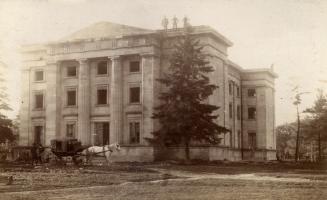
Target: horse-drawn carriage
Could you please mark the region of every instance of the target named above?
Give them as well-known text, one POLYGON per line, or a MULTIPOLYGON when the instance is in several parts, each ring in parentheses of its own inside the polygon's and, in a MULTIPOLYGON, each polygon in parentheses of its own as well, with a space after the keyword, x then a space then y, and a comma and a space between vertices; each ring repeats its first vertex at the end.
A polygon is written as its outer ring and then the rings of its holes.
POLYGON ((71 157, 74 163, 76 164, 79 157, 83 156, 81 153, 81 152, 89 147, 90 146, 82 146, 81 142, 76 139, 64 139, 58 140, 60 139, 53 139, 55 140, 51 140, 51 149, 52 153, 56 155, 59 160, 63 160, 64 157, 71 157))
POLYGON ((52 153, 56 155, 57 158, 62 161, 64 157, 71 157, 73 162, 76 164, 80 164, 83 160, 87 162, 88 162, 93 158, 91 157, 98 156, 105 157, 106 161, 109 162, 109 158, 112 152, 121 150, 120 149, 120 144, 116 143, 110 145, 98 146, 83 146, 79 140, 75 139, 62 139, 60 140, 56 139, 51 141, 51 149, 52 153))

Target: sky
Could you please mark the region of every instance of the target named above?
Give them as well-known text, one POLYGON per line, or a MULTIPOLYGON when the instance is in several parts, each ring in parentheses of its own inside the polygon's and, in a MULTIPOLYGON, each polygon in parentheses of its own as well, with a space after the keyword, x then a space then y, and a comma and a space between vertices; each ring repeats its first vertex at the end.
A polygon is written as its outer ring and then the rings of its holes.
POLYGON ((176 15, 181 21, 184 16, 189 17, 191 25, 208 25, 231 40, 235 44, 228 49, 229 59, 246 69, 257 68, 268 68, 273 65, 275 71, 279 76, 275 83, 276 99, 276 125, 294 121, 296 116, 296 109, 292 103, 294 94, 291 90, 298 84, 300 92, 310 92, 302 96, 301 111, 313 104, 319 87, 327 92, 327 0, 135 0, 131 1, 123 0, 0 0, 0 60, 6 63, 8 67, 5 74, 12 111, 8 112, 8 116, 13 118, 18 114, 20 102, 21 86, 20 76, 21 60, 19 49, 21 45, 53 41, 59 39, 96 22, 105 21, 151 29, 161 29, 161 20, 165 16, 171 19, 176 15))

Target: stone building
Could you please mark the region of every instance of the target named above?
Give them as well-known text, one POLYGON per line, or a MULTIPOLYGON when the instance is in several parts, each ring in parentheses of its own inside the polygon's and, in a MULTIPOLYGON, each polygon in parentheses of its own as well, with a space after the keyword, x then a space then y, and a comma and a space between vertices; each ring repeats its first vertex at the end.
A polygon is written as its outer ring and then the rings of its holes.
MULTIPOLYGON (((161 30, 150 30, 107 22, 100 22, 76 32, 58 41, 39 45, 24 45, 21 50, 23 57, 22 80, 22 103, 20 113, 21 124, 19 141, 19 145, 32 145, 33 141, 48 146, 51 140, 57 138, 75 138, 79 140, 85 145, 103 145, 108 143, 119 142, 122 146, 122 151, 114 159, 122 161, 153 161, 157 155, 164 155, 171 158, 178 158, 182 156, 183 152, 180 147, 171 147, 163 154, 157 153, 153 147, 146 142, 145 137, 152 137, 151 132, 158 126, 158 122, 151 118, 154 108, 158 103, 158 96, 162 88, 156 80, 169 66, 169 55, 177 36, 183 33, 184 28, 177 28, 161 30)), ((270 69, 256 69, 246 70, 229 60, 227 50, 232 46, 232 42, 208 26, 194 26, 193 34, 201 41, 208 60, 215 71, 209 75, 212 82, 220 86, 209 99, 209 103, 219 106, 217 123, 230 129, 229 133, 223 134, 221 144, 216 146, 208 145, 194 145, 191 150, 191 157, 210 160, 219 160, 226 159, 233 160, 248 159, 275 159, 276 146, 274 104, 274 79, 278 76, 270 69)))

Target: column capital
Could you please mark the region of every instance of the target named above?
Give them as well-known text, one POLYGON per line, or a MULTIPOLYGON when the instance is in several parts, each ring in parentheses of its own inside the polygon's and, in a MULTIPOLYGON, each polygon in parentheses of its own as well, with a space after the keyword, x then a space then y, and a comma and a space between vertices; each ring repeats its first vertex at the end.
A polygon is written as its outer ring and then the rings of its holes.
POLYGON ((121 59, 121 55, 114 55, 112 56, 108 56, 108 59, 112 60, 110 61, 116 60, 120 60, 121 59))
POLYGON ((88 61, 90 61, 86 58, 80 58, 75 60, 79 62, 79 64, 88 64, 88 61))
POLYGON ((54 60, 50 59, 52 60, 46 60, 46 65, 56 65, 61 63, 63 61, 58 60, 54 60))

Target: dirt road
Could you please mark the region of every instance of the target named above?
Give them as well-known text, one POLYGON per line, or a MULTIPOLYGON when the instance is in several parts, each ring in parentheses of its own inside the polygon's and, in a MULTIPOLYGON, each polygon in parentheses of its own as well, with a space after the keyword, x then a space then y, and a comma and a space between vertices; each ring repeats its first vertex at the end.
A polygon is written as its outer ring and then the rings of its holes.
MULTIPOLYGON (((199 166, 172 166, 168 168, 164 168, 149 166, 140 167, 131 167, 126 170, 121 170, 121 167, 109 170, 90 170, 86 173, 81 170, 80 174, 76 172, 76 177, 72 175, 59 184, 52 187, 47 186, 42 182, 43 188, 35 187, 34 189, 27 186, 25 190, 10 190, 10 187, 16 186, 0 186, 0 199, 28 200, 37 199, 47 199, 52 200, 65 199, 93 200, 102 199, 171 199, 261 199, 324 199, 327 195, 327 174, 323 173, 302 173, 274 172, 265 172, 237 173, 233 174, 227 173, 214 173, 210 167, 204 166, 200 167, 201 171, 194 170, 199 166)), ((49 172, 47 178, 54 176, 59 174, 49 172)), ((68 174, 63 173, 62 179, 68 174)), ((220 172, 219 167, 213 167, 220 172)), ((54 183, 49 182, 50 185, 54 183)))

